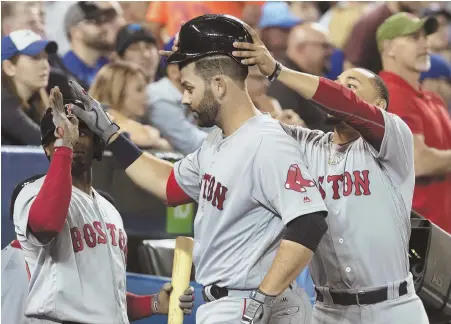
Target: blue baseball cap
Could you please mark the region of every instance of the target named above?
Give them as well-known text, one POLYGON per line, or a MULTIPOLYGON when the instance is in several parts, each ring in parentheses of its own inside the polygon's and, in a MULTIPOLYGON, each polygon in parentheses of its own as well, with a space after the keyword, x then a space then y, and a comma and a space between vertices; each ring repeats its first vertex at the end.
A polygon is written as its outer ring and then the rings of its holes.
POLYGON ((444 79, 450 81, 451 81, 451 67, 449 63, 441 56, 436 54, 431 54, 430 56, 431 66, 429 70, 429 71, 421 73, 420 80, 422 81, 426 79, 444 79))
POLYGON ((262 13, 259 25, 260 28, 278 27, 279 28, 291 28, 299 24, 303 21, 299 17, 295 16, 291 11, 289 6, 286 2, 282 1, 271 1, 265 3, 262 7, 262 13))
POLYGON ((30 30, 18 30, 10 33, 9 35, 2 37, 1 47, 1 51, 2 61, 9 59, 18 54, 30 56, 36 56, 44 50, 49 54, 57 53, 56 52, 58 48, 56 42, 42 39, 39 35, 30 30))

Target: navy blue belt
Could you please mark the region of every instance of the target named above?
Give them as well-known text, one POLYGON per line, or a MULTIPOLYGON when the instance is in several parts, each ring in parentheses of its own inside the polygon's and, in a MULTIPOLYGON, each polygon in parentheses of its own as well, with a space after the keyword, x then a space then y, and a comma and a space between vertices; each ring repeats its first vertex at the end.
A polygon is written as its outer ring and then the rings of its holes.
MULTIPOLYGON (((362 291, 357 293, 347 293, 329 292, 334 304, 346 306, 355 305, 369 305, 379 303, 388 300, 388 289, 389 288, 385 287, 380 289, 366 292, 362 291)), ((399 296, 407 295, 407 281, 402 281, 399 286, 399 296)), ((324 298, 323 294, 315 287, 316 295, 316 301, 323 302, 324 298)))

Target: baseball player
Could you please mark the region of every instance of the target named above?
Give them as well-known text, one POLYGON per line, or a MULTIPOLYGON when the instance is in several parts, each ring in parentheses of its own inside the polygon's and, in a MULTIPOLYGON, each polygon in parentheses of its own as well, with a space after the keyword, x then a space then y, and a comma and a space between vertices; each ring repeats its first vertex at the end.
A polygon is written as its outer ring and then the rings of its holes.
POLYGON ((257 35, 250 27, 246 26, 253 39, 253 43, 239 42, 233 45, 238 49, 233 54, 244 64, 257 64, 264 75, 277 74, 280 81, 306 98, 317 102, 329 115, 329 120, 334 126, 334 132, 328 133, 297 127, 286 127, 287 131, 301 143, 301 153, 314 178, 329 211, 328 223, 329 229, 319 246, 310 266, 316 287, 317 299, 313 314, 313 323, 369 323, 373 324, 392 323, 429 323, 422 302, 415 293, 412 276, 409 270, 409 258, 410 216, 414 182, 413 155, 413 137, 407 125, 397 116, 386 112, 389 101, 387 90, 382 80, 376 75, 364 69, 353 69, 344 71, 335 82, 319 77, 290 70, 275 61, 257 35))
POLYGON ((1 319, 1 323, 6 324, 25 324, 26 320, 24 314, 25 307, 26 307, 28 291, 28 274, 23 252, 22 252, 20 244, 17 240, 14 240, 1 251, 1 306, 2 310, 1 319))
POLYGON ((142 152, 124 136, 119 134, 119 127, 110 121, 99 103, 92 98, 76 83, 70 83, 78 97, 85 105, 85 110, 74 106, 73 112, 108 143, 108 147, 134 182, 171 205, 180 205, 194 200, 199 204, 194 226, 194 244, 193 260, 196 271, 196 281, 204 286, 203 293, 206 303, 197 310, 196 319, 198 323, 266 323, 309 323, 311 319, 311 306, 304 291, 296 288, 295 279, 310 259, 326 229, 325 208, 321 196, 300 159, 301 154, 298 143, 284 132, 279 123, 268 115, 260 113, 253 105, 246 90, 247 67, 242 65, 231 56, 233 40, 252 41, 241 22, 232 17, 219 15, 204 15, 187 22, 180 31, 180 50, 168 58, 168 63, 179 64, 184 91, 182 103, 188 105, 201 127, 218 126, 205 140, 200 148, 173 165, 142 152))
MULTIPOLYGON (((144 296, 138 296, 126 292, 126 266, 127 238, 119 212, 91 186, 91 166, 93 158, 101 159, 103 149, 102 141, 72 114, 66 115, 61 93, 57 87, 50 92, 50 106, 41 122, 42 145, 50 161, 50 166, 46 176, 27 183, 18 194, 14 204, 13 218, 18 241, 20 242, 31 277, 25 315, 33 323, 83 323, 87 324, 124 323, 157 314, 167 314, 171 285, 167 283, 159 294, 144 296)), ((193 305, 193 288, 189 287, 180 298, 185 313, 189 313, 193 305)))

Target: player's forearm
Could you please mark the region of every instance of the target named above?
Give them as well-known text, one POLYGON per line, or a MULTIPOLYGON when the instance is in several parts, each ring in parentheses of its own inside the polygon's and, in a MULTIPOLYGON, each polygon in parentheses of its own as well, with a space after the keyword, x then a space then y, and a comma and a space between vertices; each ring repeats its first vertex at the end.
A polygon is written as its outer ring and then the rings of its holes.
POLYGON ((282 240, 275 258, 268 272, 260 285, 259 289, 264 293, 271 296, 277 296, 284 292, 300 273, 308 264, 313 254, 311 250, 298 243, 287 240, 282 240))
POLYGON ((72 186, 71 168, 73 152, 71 148, 65 147, 57 147, 54 152, 47 175, 39 192, 29 211, 28 224, 34 234, 40 239, 40 234, 46 234, 46 237, 55 235, 61 231, 63 227, 67 217, 71 198, 72 186))
POLYGON ((144 152, 138 159, 125 170, 127 175, 131 178, 134 183, 145 190, 153 194, 162 200, 167 201, 166 192, 166 185, 170 174, 174 166, 169 162, 160 159, 155 157, 149 153, 144 152))
POLYGON ((302 96, 307 99, 312 99, 318 88, 320 80, 320 78, 316 76, 310 74, 298 72, 287 68, 283 67, 281 72, 278 77, 277 80, 298 93, 302 96))
POLYGON ((155 157, 148 153, 142 151, 134 144, 122 135, 113 135, 107 148, 111 150, 120 164, 125 170, 127 174, 135 184, 163 200, 167 201, 166 192, 166 185, 173 166, 172 164, 168 162, 155 157))
POLYGON ((451 150, 439 150, 434 148, 426 147, 419 148, 415 147, 414 156, 415 177, 441 175, 443 175, 447 173, 451 173, 451 150))
POLYGON ((382 113, 379 108, 360 99, 354 92, 340 84, 327 79, 311 75, 290 70, 284 67, 278 78, 278 80, 297 92, 305 98, 310 99, 318 103, 318 107, 330 115, 340 118, 356 130, 371 144, 379 150, 385 131, 385 123, 382 113))
POLYGON ((153 295, 148 295, 142 296, 136 295, 128 292, 126 293, 127 311, 128 318, 130 321, 134 321, 149 317, 152 315, 152 307, 151 307, 153 295))

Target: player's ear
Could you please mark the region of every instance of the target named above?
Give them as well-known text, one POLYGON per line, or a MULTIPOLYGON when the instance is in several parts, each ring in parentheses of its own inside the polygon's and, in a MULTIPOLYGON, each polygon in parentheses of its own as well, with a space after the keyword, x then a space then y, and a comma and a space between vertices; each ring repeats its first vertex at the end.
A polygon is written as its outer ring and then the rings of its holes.
POLYGON ((376 102, 375 106, 376 106, 381 109, 383 110, 387 110, 387 103, 385 99, 380 99, 376 102))
POLYGON ((222 100, 225 96, 227 92, 227 84, 225 78, 219 75, 212 78, 211 85, 212 91, 217 100, 222 100))

